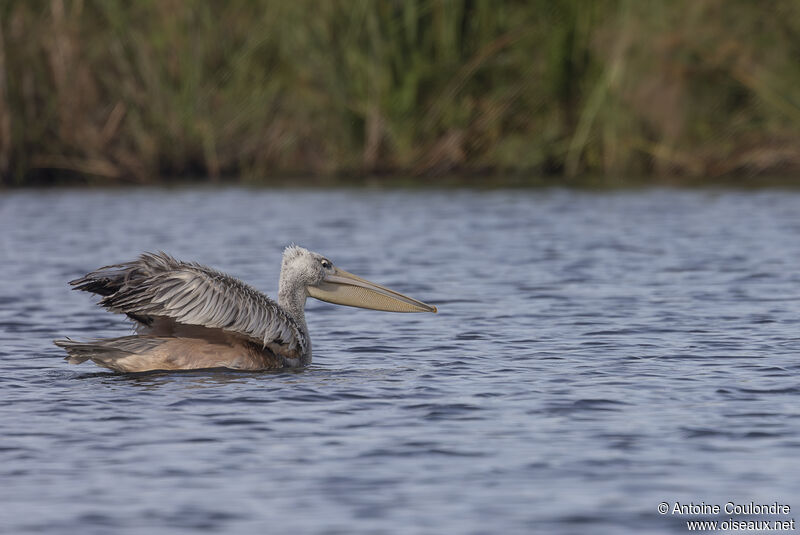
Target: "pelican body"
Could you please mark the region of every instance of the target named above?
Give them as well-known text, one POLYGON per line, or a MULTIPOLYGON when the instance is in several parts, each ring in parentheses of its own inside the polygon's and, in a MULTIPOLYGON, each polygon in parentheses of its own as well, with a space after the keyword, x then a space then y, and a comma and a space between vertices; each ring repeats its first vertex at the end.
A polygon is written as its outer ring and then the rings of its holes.
POLYGON ((125 314, 135 322, 135 335, 81 342, 70 340, 56 340, 54 344, 67 350, 69 363, 78 364, 90 360, 103 367, 122 372, 216 368, 221 367, 244 370, 258 370, 301 367, 310 364, 312 357, 311 342, 305 320, 304 307, 308 296, 336 304, 396 312, 436 312, 436 308, 342 270, 325 257, 297 246, 291 246, 284 250, 277 302, 239 280, 200 264, 179 261, 164 253, 145 253, 132 262, 103 267, 71 282, 74 289, 95 293, 102 297, 99 304, 112 312, 125 314))

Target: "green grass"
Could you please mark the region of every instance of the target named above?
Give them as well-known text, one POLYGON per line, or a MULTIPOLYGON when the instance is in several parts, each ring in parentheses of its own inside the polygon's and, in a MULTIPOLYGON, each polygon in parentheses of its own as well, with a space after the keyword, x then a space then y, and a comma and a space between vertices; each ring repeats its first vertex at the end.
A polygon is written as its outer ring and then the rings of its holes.
POLYGON ((681 0, 661 2, 623 0, 502 2, 486 0, 372 1, 234 1, 7 0, 0 5, 0 177, 5 185, 150 183, 195 177, 251 183, 309 183, 427 181, 449 184, 457 174, 469 182, 619 186, 625 176, 645 177, 634 182, 747 181, 758 175, 796 177, 800 162, 800 4, 790 0, 756 3, 734 0, 681 0))

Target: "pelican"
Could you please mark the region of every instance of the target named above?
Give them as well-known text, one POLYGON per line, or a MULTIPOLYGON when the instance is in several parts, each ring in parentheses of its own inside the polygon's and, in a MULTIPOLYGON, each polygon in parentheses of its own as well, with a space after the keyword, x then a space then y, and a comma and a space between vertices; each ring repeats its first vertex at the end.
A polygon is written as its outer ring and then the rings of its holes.
POLYGON ((89 341, 55 340, 55 344, 68 352, 66 359, 70 364, 80 364, 89 360, 100 366, 121 372, 215 368, 221 367, 242 370, 258 370, 301 367, 310 364, 312 357, 311 342, 305 320, 304 307, 308 296, 335 304, 395 312, 437 312, 436 308, 347 272, 335 266, 328 258, 292 244, 283 253, 277 302, 239 280, 201 264, 178 261, 164 252, 142 254, 135 261, 103 267, 69 283, 76 289, 102 295, 99 304, 112 312, 126 314, 135 324, 135 335, 89 341))

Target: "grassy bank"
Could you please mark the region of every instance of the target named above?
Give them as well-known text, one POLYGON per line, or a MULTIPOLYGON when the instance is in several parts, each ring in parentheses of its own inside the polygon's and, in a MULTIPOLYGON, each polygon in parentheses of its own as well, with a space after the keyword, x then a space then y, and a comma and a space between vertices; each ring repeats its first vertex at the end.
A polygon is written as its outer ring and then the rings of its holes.
POLYGON ((454 173, 537 176, 572 184, 587 176, 600 185, 617 181, 619 176, 674 177, 687 181, 733 176, 792 175, 800 168, 800 4, 792 1, 679 0, 661 3, 617 0, 498 2, 488 0, 370 1, 137 1, 8 0, 0 5, 0 177, 6 186, 87 181, 98 183, 160 182, 165 177, 208 177, 212 180, 267 181, 272 177, 378 176, 395 173, 433 178, 454 173))

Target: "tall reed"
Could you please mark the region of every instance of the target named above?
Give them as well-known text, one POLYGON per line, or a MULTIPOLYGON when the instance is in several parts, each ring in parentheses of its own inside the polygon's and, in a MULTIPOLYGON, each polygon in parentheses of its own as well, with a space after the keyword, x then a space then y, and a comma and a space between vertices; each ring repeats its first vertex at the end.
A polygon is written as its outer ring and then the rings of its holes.
POLYGON ((719 175, 796 172, 800 166, 800 6, 792 0, 755 3, 733 0, 678 0, 668 3, 625 0, 498 1, 484 0, 285 1, 113 0, 7 0, 0 5, 0 177, 7 186, 77 180, 150 183, 177 177, 204 177, 267 181, 276 176, 295 177, 396 173, 434 177, 456 172, 546 175, 572 183, 590 175, 597 184, 613 184, 623 176, 715 177, 719 175))

